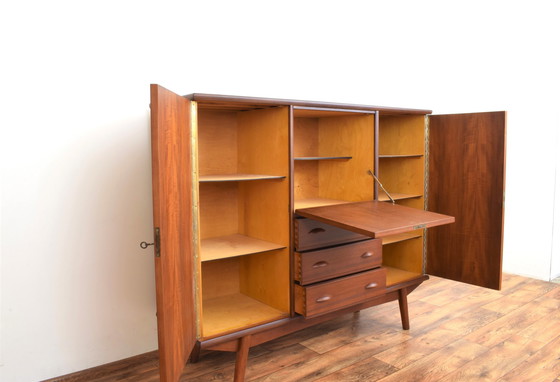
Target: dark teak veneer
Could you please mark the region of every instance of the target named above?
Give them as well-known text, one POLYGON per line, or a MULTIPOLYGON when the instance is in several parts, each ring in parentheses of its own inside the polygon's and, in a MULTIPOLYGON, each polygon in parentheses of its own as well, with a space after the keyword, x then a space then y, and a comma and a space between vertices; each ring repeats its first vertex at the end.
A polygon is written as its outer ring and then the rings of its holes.
POLYGON ((434 116, 427 110, 205 94, 181 96, 159 86, 151 85, 152 155, 157 314, 161 381, 178 381, 187 361, 196 362, 201 349, 237 352, 234 380, 243 382, 250 347, 339 316, 398 300, 403 330, 409 328, 407 296, 432 274, 499 289, 501 276, 505 147, 505 112, 434 116), (372 173, 384 184, 384 190, 373 180, 372 173))

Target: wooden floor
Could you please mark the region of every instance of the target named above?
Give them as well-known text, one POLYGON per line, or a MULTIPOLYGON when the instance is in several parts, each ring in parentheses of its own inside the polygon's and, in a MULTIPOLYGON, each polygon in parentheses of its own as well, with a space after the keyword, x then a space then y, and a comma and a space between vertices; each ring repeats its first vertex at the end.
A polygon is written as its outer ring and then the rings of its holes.
MULTIPOLYGON (((560 382, 560 285, 511 275, 504 275, 502 291, 498 292, 433 277, 409 295, 410 331, 401 330, 397 302, 382 305, 295 333, 251 349, 246 381, 381 381, 386 382, 423 381, 551 381, 560 382)), ((198 363, 186 365, 181 381, 231 381, 233 373, 235 356, 231 353, 206 352, 198 363)), ((88 381, 159 381, 155 351, 124 367, 116 364, 111 372, 100 372, 96 378, 89 376, 88 381)), ((66 378, 59 380, 72 381, 79 379, 66 378)))

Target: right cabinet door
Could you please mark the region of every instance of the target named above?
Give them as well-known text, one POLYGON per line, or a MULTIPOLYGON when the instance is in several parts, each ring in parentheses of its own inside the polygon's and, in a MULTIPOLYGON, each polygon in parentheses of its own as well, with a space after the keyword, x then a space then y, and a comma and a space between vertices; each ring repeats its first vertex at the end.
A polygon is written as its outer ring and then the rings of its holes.
POLYGON ((503 229, 505 178, 506 122, 506 112, 490 112, 484 113, 441 115, 429 115, 429 157, 428 206, 429 210, 456 217, 456 223, 430 229, 427 234, 427 259, 426 270, 429 274, 494 289, 501 289, 503 229))

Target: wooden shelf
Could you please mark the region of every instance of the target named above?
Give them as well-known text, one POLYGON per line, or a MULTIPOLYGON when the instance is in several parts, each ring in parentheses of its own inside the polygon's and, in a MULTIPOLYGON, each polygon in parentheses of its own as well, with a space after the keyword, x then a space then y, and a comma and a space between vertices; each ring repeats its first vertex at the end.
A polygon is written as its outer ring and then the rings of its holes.
POLYGON ((201 240, 201 261, 208 261, 222 259, 239 256, 265 252, 286 248, 285 246, 238 234, 233 235, 211 238, 201 240))
POLYGON ((310 161, 329 160, 347 160, 352 159, 352 156, 334 156, 328 157, 318 156, 316 156, 311 157, 295 157, 294 160, 297 161, 310 161))
POLYGON ((229 295, 208 299, 203 301, 203 316, 202 333, 204 338, 207 338, 239 330, 284 318, 289 316, 288 312, 283 312, 240 293, 235 293, 229 295))
POLYGON ((404 241, 413 239, 420 238, 422 237, 422 233, 418 232, 408 232, 406 233, 398 234, 389 236, 382 238, 382 243, 383 245, 387 245, 404 241))
POLYGON ((386 266, 384 266, 386 273, 386 285, 388 286, 397 284, 406 281, 419 277, 421 274, 400 269, 386 266))
POLYGON ((206 182, 225 182, 248 181, 262 180, 277 179, 284 179, 286 176, 267 175, 259 174, 222 174, 218 175, 201 175, 199 178, 199 182, 203 183, 206 182))
POLYGON ((419 158, 423 157, 423 154, 415 154, 405 155, 407 154, 402 155, 398 154, 399 155, 385 154, 381 155, 380 153, 379 157, 380 159, 387 158, 419 158))
MULTIPOLYGON (((418 194, 412 194, 396 193, 392 192, 390 193, 394 200, 400 200, 418 198, 420 198, 424 195, 418 194)), ((380 189, 379 190, 379 201, 390 201, 389 197, 380 189)))
POLYGON ((348 201, 339 200, 322 198, 307 198, 309 199, 294 200, 294 210, 306 208, 333 205, 349 203, 348 201))

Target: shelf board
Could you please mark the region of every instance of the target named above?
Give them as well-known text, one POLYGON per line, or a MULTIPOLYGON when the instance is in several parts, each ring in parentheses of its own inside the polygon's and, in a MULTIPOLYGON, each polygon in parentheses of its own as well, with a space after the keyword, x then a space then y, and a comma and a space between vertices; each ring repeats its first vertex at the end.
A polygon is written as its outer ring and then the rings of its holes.
POLYGON ((201 240, 201 261, 208 261, 221 259, 252 254, 266 252, 285 248, 287 247, 278 244, 269 242, 239 234, 235 234, 233 235, 211 238, 201 240))
MULTIPOLYGON (((392 192, 390 193, 394 200, 400 200, 418 198, 420 198, 424 195, 418 194, 412 194, 396 193, 392 192)), ((380 189, 379 192, 379 196, 378 200, 381 201, 390 201, 389 197, 380 189)))
POLYGON ((333 205, 349 203, 348 201, 339 200, 322 198, 307 198, 309 199, 294 200, 294 210, 306 208, 333 205))
POLYGON ((393 155, 391 154, 380 154, 379 157, 380 159, 385 158, 419 158, 423 157, 423 154, 409 154, 411 155, 403 154, 404 155, 398 154, 393 155))
POLYGON ((228 295, 205 300, 202 302, 202 332, 204 338, 212 337, 258 325, 284 318, 289 316, 288 312, 283 312, 240 293, 234 293, 228 295))
POLYGON ((347 160, 352 159, 352 156, 314 156, 312 157, 295 157, 294 160, 297 161, 310 161, 329 160, 347 160))
POLYGON ((386 266, 382 266, 386 269, 386 285, 389 286, 396 284, 416 278, 422 275, 421 274, 400 269, 386 266))
POLYGON ((199 182, 203 183, 206 182, 219 182, 252 181, 258 180, 279 179, 284 179, 286 176, 267 175, 259 174, 222 174, 218 175, 201 175, 199 178, 199 182))
POLYGON ((385 245, 391 244, 422 237, 422 233, 421 232, 413 231, 414 232, 410 232, 393 235, 382 238, 382 244, 385 245))

